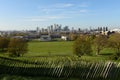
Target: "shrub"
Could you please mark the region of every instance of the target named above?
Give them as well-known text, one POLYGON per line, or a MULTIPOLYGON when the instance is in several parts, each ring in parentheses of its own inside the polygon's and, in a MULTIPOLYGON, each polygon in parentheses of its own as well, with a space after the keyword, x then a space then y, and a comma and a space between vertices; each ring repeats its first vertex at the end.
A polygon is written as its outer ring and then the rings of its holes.
POLYGON ((91 55, 92 50, 91 43, 91 42, 88 36, 80 36, 80 38, 79 36, 75 42, 74 43, 74 47, 73 45, 74 50, 74 54, 75 54, 80 57, 85 54, 87 55, 91 55))
POLYGON ((10 39, 10 41, 8 51, 10 54, 10 56, 18 56, 18 57, 22 55, 27 52, 27 43, 24 39, 18 38, 14 38, 10 39))

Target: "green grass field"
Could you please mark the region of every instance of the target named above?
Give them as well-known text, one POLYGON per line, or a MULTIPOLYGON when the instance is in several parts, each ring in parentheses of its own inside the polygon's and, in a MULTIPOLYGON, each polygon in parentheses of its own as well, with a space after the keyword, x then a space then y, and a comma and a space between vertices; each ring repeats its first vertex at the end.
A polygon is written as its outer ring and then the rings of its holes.
POLYGON ((28 49, 28 54, 25 55, 28 56, 52 56, 57 55, 55 56, 64 55, 73 55, 73 47, 72 49, 73 42, 70 41, 66 42, 62 41, 64 42, 41 42, 38 41, 34 42, 29 42, 28 46, 29 44, 28 49))
MULTIPOLYGON (((28 57, 34 59, 32 58, 39 59, 39 57, 45 56, 49 57, 48 56, 53 58, 55 56, 60 56, 65 57, 63 56, 67 56, 71 57, 76 55, 74 54, 73 53, 73 43, 75 42, 71 41, 62 41, 48 42, 33 41, 32 41, 28 43, 28 53, 25 54, 24 57, 20 57, 19 59, 28 57)), ((112 53, 113 55, 114 51, 114 50, 106 48, 105 49, 101 51, 101 55, 97 56, 96 57, 95 52, 93 48, 93 55, 91 56, 83 56, 80 58, 87 60, 94 60, 92 61, 96 60, 94 61, 99 60, 109 60, 112 53)))
MULTIPOLYGON (((73 53, 73 43, 75 42, 71 41, 60 41, 48 42, 32 41, 30 42, 28 42, 28 52, 22 57, 18 57, 18 59, 30 59, 28 60, 33 59, 38 59, 38 61, 40 57, 45 57, 49 58, 47 57, 52 58, 56 58, 56 56, 58 56, 57 58, 61 57, 59 56, 66 57, 72 57, 76 55, 74 54, 73 53)), ((101 55, 97 56, 95 55, 95 51, 93 47, 93 54, 94 55, 90 56, 85 55, 81 57, 82 59, 94 61, 95 59, 95 61, 98 60, 109 60, 111 55, 115 52, 113 51, 115 50, 106 48, 105 49, 101 51, 101 55)), ((7 56, 9 55, 1 54, 0 55, 3 56, 7 56)))
MULTIPOLYGON (((9 55, 7 54, 1 53, 0 56, 5 57, 8 57, 7 61, 7 59, 3 60, 3 63, 8 66, 21 67, 38 67, 34 65, 36 64, 26 64, 28 61, 28 63, 32 62, 30 63, 35 63, 44 62, 44 65, 39 65, 41 66, 37 65, 40 67, 40 66, 45 67, 46 67, 46 62, 49 68, 48 63, 51 64, 52 62, 56 64, 55 65, 60 62, 65 62, 67 61, 71 63, 79 61, 84 61, 92 63, 93 61, 93 63, 98 62, 105 62, 109 60, 110 60, 110 56, 114 53, 114 50, 113 49, 105 48, 105 49, 101 51, 101 55, 97 56, 95 55, 95 51, 93 47, 93 55, 91 56, 83 55, 85 56, 79 57, 75 56, 75 54, 73 54, 73 43, 75 42, 71 41, 62 41, 48 42, 32 41, 28 43, 28 51, 24 56, 18 57, 10 57, 7 56, 9 55)), ((41 77, 39 76, 34 77, 30 76, 14 75, 5 74, 1 74, 0 76, 0 80, 58 80, 57 78, 51 77, 43 77, 45 76, 41 77)), ((81 79, 73 78, 68 78, 70 79, 64 78, 59 78, 59 80, 79 80, 81 79)))

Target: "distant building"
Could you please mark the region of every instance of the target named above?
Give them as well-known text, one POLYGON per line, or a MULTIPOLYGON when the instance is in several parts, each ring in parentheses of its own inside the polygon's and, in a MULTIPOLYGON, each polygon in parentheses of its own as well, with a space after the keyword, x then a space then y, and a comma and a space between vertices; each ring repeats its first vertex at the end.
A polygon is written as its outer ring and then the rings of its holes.
POLYGON ((14 36, 10 38, 21 38, 22 40, 23 36, 14 36))
POLYGON ((109 31, 102 31, 101 33, 102 35, 106 35, 107 36, 111 34, 111 32, 109 31))
POLYGON ((112 31, 110 32, 120 33, 120 29, 113 29, 109 31, 112 31))
POLYGON ((40 41, 51 41, 52 39, 50 35, 43 35, 40 37, 40 41))
POLYGON ((69 40, 68 36, 61 36, 61 39, 66 41, 69 40))

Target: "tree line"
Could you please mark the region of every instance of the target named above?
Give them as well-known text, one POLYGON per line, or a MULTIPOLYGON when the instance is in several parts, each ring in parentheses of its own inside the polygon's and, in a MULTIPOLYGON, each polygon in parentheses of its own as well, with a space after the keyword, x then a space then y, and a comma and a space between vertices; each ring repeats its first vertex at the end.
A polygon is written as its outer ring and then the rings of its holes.
POLYGON ((9 56, 15 56, 20 57, 18 56, 23 56, 23 54, 27 52, 27 48, 28 44, 27 46, 27 41, 21 38, 12 38, 0 37, 0 52, 8 52, 9 54, 9 56))
MULTIPOLYGON (((115 59, 119 59, 120 57, 120 35, 119 33, 115 33, 108 36, 104 35, 87 35, 81 34, 83 35, 77 35, 71 34, 71 40, 75 41, 74 42, 73 49, 73 53, 78 56, 80 57, 84 55, 92 55, 93 51, 97 52, 96 53, 96 55, 100 55, 102 50, 106 48, 110 48, 114 50, 115 54, 114 52, 113 57, 115 59)), ((27 41, 21 38, 12 38, 0 37, 0 52, 8 52, 9 54, 9 56, 23 56, 26 52, 27 54, 27 50, 28 46, 27 41)))
POLYGON ((76 37, 78 38, 74 37, 77 39, 75 39, 73 48, 74 54, 75 54, 80 57, 83 55, 92 55, 93 49, 96 53, 96 55, 100 55, 101 51, 106 48, 110 48, 114 50, 115 53, 114 53, 112 58, 117 60, 118 59, 120 58, 120 34, 119 33, 115 33, 108 36, 104 35, 80 35, 76 37))

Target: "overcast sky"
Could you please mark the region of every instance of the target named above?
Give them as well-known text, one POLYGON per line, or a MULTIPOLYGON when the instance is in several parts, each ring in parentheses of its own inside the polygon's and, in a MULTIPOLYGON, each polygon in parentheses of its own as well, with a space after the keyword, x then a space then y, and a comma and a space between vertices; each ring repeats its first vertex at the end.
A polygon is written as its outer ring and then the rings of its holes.
POLYGON ((94 28, 97 27, 103 26, 114 27, 119 27, 120 25, 120 0, 0 0, 0 30, 23 30, 36 29, 36 27, 46 27, 52 24, 56 24, 54 23, 65 25, 69 25, 67 26, 78 28, 78 27, 83 28, 89 28, 90 26, 94 28))

